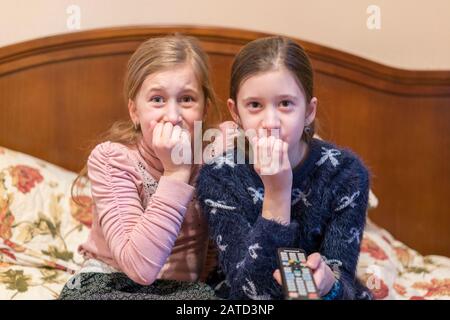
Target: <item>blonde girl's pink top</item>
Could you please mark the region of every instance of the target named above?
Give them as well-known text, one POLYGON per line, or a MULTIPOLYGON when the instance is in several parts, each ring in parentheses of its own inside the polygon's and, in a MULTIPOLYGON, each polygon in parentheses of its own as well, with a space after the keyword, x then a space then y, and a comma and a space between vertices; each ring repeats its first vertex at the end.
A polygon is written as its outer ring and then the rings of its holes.
POLYGON ((215 264, 215 254, 213 248, 208 252, 208 233, 206 220, 196 207, 194 196, 194 188, 191 184, 195 177, 194 173, 189 184, 162 175, 163 165, 140 138, 135 148, 112 142, 105 142, 96 146, 89 156, 87 164, 94 206, 93 211, 94 216, 92 228, 88 240, 78 248, 86 258, 94 258, 100 260, 124 273, 135 282, 145 285, 151 284, 157 279, 171 279, 185 281, 204 280, 205 276, 215 264))

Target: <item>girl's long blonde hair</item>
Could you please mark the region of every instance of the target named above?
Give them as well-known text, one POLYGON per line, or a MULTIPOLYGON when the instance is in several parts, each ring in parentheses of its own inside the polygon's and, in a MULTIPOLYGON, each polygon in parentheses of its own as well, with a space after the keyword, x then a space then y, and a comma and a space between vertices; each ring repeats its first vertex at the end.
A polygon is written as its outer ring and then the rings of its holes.
MULTIPOLYGON (((209 75, 210 71, 208 56, 202 49, 198 41, 192 37, 177 34, 163 37, 151 38, 140 45, 133 54, 128 62, 125 76, 124 89, 124 94, 126 105, 130 99, 135 99, 145 79, 149 75, 180 64, 187 63, 191 63, 197 78, 201 86, 205 100, 206 114, 210 113, 214 111, 216 122, 220 122, 220 112, 218 112, 217 102, 216 98, 209 75)), ((116 121, 107 132, 91 143, 90 150, 100 143, 106 141, 121 143, 127 146, 134 146, 142 134, 139 127, 135 127, 131 119, 116 121)), ((87 166, 86 163, 72 184, 71 190, 72 200, 76 203, 83 206, 77 199, 77 187, 83 186, 82 179, 87 179, 87 166)))

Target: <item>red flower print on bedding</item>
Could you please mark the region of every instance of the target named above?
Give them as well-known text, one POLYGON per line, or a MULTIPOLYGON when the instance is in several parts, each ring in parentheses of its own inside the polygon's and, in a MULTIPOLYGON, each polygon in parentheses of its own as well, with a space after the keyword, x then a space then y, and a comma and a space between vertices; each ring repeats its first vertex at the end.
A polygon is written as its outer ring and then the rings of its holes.
POLYGON ((385 282, 374 274, 372 273, 367 273, 363 275, 363 279, 364 283, 371 292, 372 292, 374 299, 379 300, 386 298, 389 294, 389 289, 385 282))
POLYGON ((0 197, 0 238, 5 239, 10 239, 12 235, 12 226, 15 219, 9 208, 9 205, 10 199, 1 199, 0 197))
POLYGON ((400 295, 405 296, 407 292, 405 287, 397 283, 394 283, 393 287, 396 292, 400 295))
POLYGON ((433 279, 429 282, 418 282, 414 283, 412 287, 418 289, 427 290, 426 295, 425 293, 424 297, 449 296, 450 296, 450 278, 445 278, 447 279, 433 279))
POLYGON ((394 250, 397 257, 403 266, 407 267, 408 265, 409 267, 410 261, 412 260, 412 256, 411 258, 410 254, 406 248, 399 247, 395 247, 394 250))
POLYGON ((73 200, 71 198, 70 205, 72 217, 84 225, 90 228, 92 224, 92 204, 93 206, 92 198, 88 196, 75 196, 73 200))
POLYGON ((1 253, 7 256, 12 259, 12 260, 17 261, 17 259, 15 255, 8 249, 2 248, 1 250, 0 248, 0 253, 1 253))
POLYGON ((378 260, 385 260, 388 258, 386 254, 375 242, 368 238, 364 238, 361 244, 361 252, 369 253, 371 257, 372 257, 378 260))
POLYGON ((13 185, 21 192, 25 194, 29 192, 36 184, 43 181, 43 177, 37 169, 24 165, 16 165, 9 169, 12 180, 13 185))
POLYGON ((4 240, 4 244, 8 246, 16 252, 25 252, 26 250, 26 248, 16 243, 6 239, 4 240))
POLYGON ((24 252, 25 250, 25 248, 7 239, 4 239, 3 243, 10 248, 4 248, 0 249, 0 252, 7 256, 15 261, 17 261, 17 259, 14 253, 15 252, 24 252))

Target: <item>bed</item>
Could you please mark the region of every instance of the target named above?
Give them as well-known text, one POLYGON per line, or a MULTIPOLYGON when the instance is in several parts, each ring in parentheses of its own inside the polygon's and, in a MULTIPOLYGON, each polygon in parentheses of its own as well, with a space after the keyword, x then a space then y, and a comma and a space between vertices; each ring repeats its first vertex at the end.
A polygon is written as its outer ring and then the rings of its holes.
MULTIPOLYGON (((139 26, 85 31, 38 39, 0 48, 0 299, 54 299, 82 261, 76 249, 86 239, 91 223, 91 200, 88 181, 80 184, 82 192, 78 199, 84 206, 77 205, 70 197, 70 186, 87 157, 91 141, 117 120, 127 118, 127 109, 121 93, 126 61, 139 43, 150 37, 177 32, 198 37, 211 59, 214 86, 220 98, 222 118, 229 118, 224 103, 227 99, 229 72, 233 57, 243 44, 266 34, 243 30, 192 26, 139 26)), ((371 289, 377 299, 450 299, 450 202, 446 201, 450 184, 450 71, 424 71, 400 70, 323 46, 298 40, 306 48, 315 69, 316 95, 319 99, 318 119, 320 136, 342 146, 347 146, 359 153, 372 174, 370 204, 358 268, 358 275, 371 289)), ((205 121, 215 121, 217 115, 212 115, 205 121)))

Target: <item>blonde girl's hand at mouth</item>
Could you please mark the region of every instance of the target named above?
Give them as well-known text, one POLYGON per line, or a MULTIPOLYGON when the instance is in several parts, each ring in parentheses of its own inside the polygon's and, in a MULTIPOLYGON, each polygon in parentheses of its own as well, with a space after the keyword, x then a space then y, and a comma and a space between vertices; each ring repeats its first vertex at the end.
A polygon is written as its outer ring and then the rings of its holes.
POLYGON ((189 132, 178 125, 174 125, 170 122, 160 122, 152 121, 150 128, 153 132, 152 137, 152 145, 155 153, 162 163, 164 170, 163 176, 169 176, 175 179, 188 183, 191 173, 192 163, 191 154, 192 156, 191 141, 189 132), (175 159, 177 150, 182 150, 182 152, 188 152, 187 156, 182 159, 175 159))

